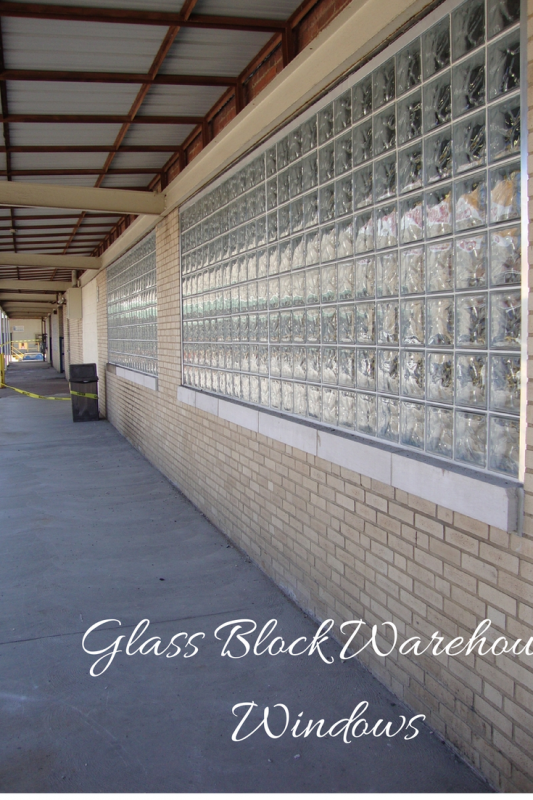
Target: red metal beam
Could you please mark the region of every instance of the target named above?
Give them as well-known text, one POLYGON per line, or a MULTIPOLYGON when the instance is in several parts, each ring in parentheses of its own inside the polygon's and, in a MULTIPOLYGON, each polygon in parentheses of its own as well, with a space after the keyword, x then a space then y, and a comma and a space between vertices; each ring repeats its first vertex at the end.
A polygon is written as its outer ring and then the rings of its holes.
POLYGON ((43 81, 56 82, 134 84, 169 85, 216 86, 226 87, 235 85, 237 77, 189 75, 157 75, 151 78, 149 74, 133 73, 99 72, 56 70, 9 70, 5 69, 0 72, 0 81, 43 81))
POLYGON ((214 15, 187 15, 182 13, 129 9, 67 6, 38 3, 5 2, 0 2, 0 16, 8 17, 31 18, 88 22, 99 22, 125 24, 155 25, 168 27, 172 26, 229 30, 271 32, 282 30, 287 22, 283 20, 214 15))

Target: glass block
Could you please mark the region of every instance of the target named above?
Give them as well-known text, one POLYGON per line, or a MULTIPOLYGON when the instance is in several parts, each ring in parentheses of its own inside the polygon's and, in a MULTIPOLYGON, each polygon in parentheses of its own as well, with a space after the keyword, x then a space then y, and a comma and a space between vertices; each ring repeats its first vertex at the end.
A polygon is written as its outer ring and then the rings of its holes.
POLYGON ((373 106, 375 110, 394 99, 395 95, 395 62, 393 57, 372 72, 373 78, 373 106))
POLYGON ((258 278, 265 277, 268 273, 268 257, 267 250, 262 249, 257 252, 257 272, 258 278))
POLYGON ((337 343, 337 310, 334 306, 330 308, 323 308, 321 312, 322 324, 322 343, 337 343))
POLYGON ((320 302, 320 273, 318 269, 307 270, 306 277, 306 305, 312 305, 320 302))
POLYGON ((289 170, 285 170, 285 171, 278 174, 278 203, 282 204, 286 202, 290 199, 290 174, 289 170))
POLYGON ((399 401, 392 399, 378 396, 377 411, 377 434, 380 438, 395 442, 399 442, 399 401))
POLYGON ((452 233, 452 189, 451 185, 445 185, 434 189, 430 192, 426 193, 425 199, 426 203, 426 234, 428 238, 446 235, 452 233))
POLYGON ((455 458, 460 461, 472 464, 481 467, 485 467, 486 462, 487 429, 486 416, 478 414, 460 411, 456 411, 455 416, 455 458))
POLYGON ((375 344, 376 330, 376 315, 374 303, 358 303, 356 307, 356 330, 357 342, 360 344, 375 344))
POLYGON ((351 348, 339 348, 338 352, 339 372, 339 385, 353 388, 355 385, 355 349, 351 348))
POLYGON ((294 233, 302 230, 304 225, 303 199, 299 199, 293 201, 290 205, 291 229, 291 233, 295 234, 294 233))
POLYGON ((318 161, 316 151, 302 161, 302 191, 308 191, 318 185, 318 161))
POLYGON ((324 383, 333 384, 337 384, 338 380, 338 367, 337 348, 324 348, 322 354, 322 379, 324 383))
POLYGON ((288 137, 284 137, 277 145, 277 170, 279 171, 283 169, 288 165, 289 161, 289 148, 288 137))
POLYGON ((362 253, 374 249, 374 221, 373 212, 370 211, 360 214, 355 217, 355 253, 362 253))
POLYGON ((266 243, 266 228, 267 230, 266 221, 266 217, 262 217, 256 220, 256 238, 257 246, 260 247, 264 246, 266 243))
POLYGON ((520 84, 520 30, 516 30, 489 46, 487 50, 487 60, 490 67, 488 78, 488 96, 490 100, 519 88, 520 84))
POLYGON ((336 251, 336 245, 335 226, 331 226, 320 229, 320 244, 321 258, 322 262, 330 261, 335 259, 336 251))
POLYGON ((269 297, 268 304, 270 309, 274 309, 279 308, 279 279, 274 279, 270 278, 268 282, 268 289, 269 297))
POLYGON ((351 131, 349 133, 335 140, 335 174, 338 176, 352 169, 352 135, 351 131))
POLYGON ((319 179, 321 183, 325 183, 333 178, 335 174, 335 153, 334 144, 332 143, 322 147, 319 151, 319 179))
POLYGON ((452 404, 454 396, 454 366, 453 355, 450 353, 428 353, 427 360, 427 399, 436 402, 452 404))
POLYGON ((352 429, 355 427, 355 404, 356 396, 354 392, 339 391, 339 424, 340 426, 352 429))
POLYGON ((398 160, 399 188, 400 193, 408 192, 418 188, 422 187, 423 172, 422 143, 417 144, 400 151, 398 160))
POLYGON ((293 349, 290 347, 281 347, 281 373, 282 377, 288 377, 292 378, 293 374, 293 349))
POLYGON ((303 166, 301 162, 291 165, 289 172, 289 193, 291 198, 298 196, 303 190, 303 166))
POLYGON ((283 238, 290 234, 290 205, 286 205, 278 209, 278 234, 279 238, 283 238))
POLYGON ((292 340, 296 343, 303 343, 305 340, 306 332, 305 328, 306 324, 306 317, 304 308, 292 311, 292 340))
POLYGON ((427 431, 426 450, 437 455, 449 458, 453 458, 453 412, 450 410, 431 406, 427 406, 427 431))
POLYGON ((266 191, 266 206, 267 210, 271 210, 276 208, 278 202, 277 183, 277 177, 273 177, 270 181, 267 182, 266 191))
POLYGON ((307 380, 316 382, 321 380, 321 350, 317 347, 307 348, 307 380))
POLYGON ((515 96, 489 108, 489 144, 490 160, 493 161, 511 155, 520 153, 521 137, 521 127, 520 100, 519 96, 515 96))
POLYGON ((484 287, 486 283, 487 255, 487 248, 486 235, 482 234, 456 240, 455 261, 456 259, 456 285, 458 289, 465 289, 477 287, 484 287))
POLYGON ((335 185, 333 183, 320 188, 319 199, 319 205, 320 221, 323 223, 332 220, 335 215, 335 185))
POLYGON ((373 349, 364 349, 358 348, 356 362, 356 384, 358 388, 374 391, 376 386, 376 351, 373 349))
POLYGON ((401 352, 401 393, 406 396, 410 397, 423 399, 425 395, 425 357, 423 351, 412 351, 408 350, 401 352))
POLYGON ((491 170, 490 177, 490 186, 491 190, 490 203, 490 219, 491 223, 500 222, 520 217, 521 194, 520 191, 520 163, 514 163, 499 167, 491 170))
POLYGON ((426 80, 430 78, 435 74, 450 65, 450 42, 449 17, 447 16, 427 31, 423 36, 423 73, 426 80))
POLYGON ((333 105, 331 102, 330 104, 318 112, 318 144, 321 145, 333 137, 334 132, 333 117, 333 105))
POLYGON ((276 241, 278 236, 278 229, 277 212, 275 211, 268 215, 267 219, 268 231, 268 241, 271 242, 276 241))
POLYGON ((347 91, 334 101, 334 129, 336 135, 340 133, 351 125, 351 91, 347 91))
POLYGON ((500 349, 519 349, 521 336, 521 296, 520 289, 506 292, 499 292, 491 294, 491 346, 500 349))
POLYGON ((520 0, 489 0, 488 7, 488 36, 490 38, 501 32, 516 22, 520 19, 520 0))
POLYGON ((453 134, 455 170, 457 174, 469 169, 482 166, 485 162, 486 158, 486 137, 485 110, 469 117, 455 125, 453 134))
POLYGON ((291 163, 298 159, 302 154, 302 127, 294 128, 288 135, 289 149, 289 162, 291 163))
POLYGON ((433 298, 427 300, 427 344, 430 346, 449 346, 453 347, 454 339, 454 304, 453 297, 449 296, 445 297, 433 298))
POLYGON ((352 262, 338 264, 338 288, 339 300, 342 301, 354 299, 354 266, 352 262))
POLYGON ((452 14, 452 48, 454 61, 460 58, 483 43, 485 39, 485 10, 483 0, 468 0, 456 9, 452 14))
POLYGON ((281 354, 280 347, 276 346, 271 346, 270 351, 270 375, 274 377, 281 377, 281 354))
POLYGON ((258 322, 257 337, 258 341, 263 342, 268 342, 268 314, 259 314, 258 317, 258 322))
POLYGON ((338 218, 347 214, 351 214, 353 210, 353 202, 352 179, 351 174, 340 180, 338 180, 335 185, 335 213, 338 218))
POLYGON ((270 407, 277 409, 281 409, 281 381, 277 380, 270 380, 270 407))
POLYGON ((375 259, 374 257, 363 258, 357 259, 355 264, 356 276, 356 296, 359 298, 375 297, 376 274, 375 259))
POLYGON ((290 311, 283 311, 280 315, 280 339, 282 343, 290 342, 292 339, 292 320, 293 316, 290 311))
POLYGON ((426 251, 427 273, 427 288, 428 292, 447 291, 453 290, 453 244, 450 240, 445 242, 434 242, 427 245, 426 251))
POLYGON ((399 360, 399 350, 378 350, 378 358, 377 379, 378 391, 393 394, 399 394, 400 367, 399 360))
POLYGON ((261 405, 265 406, 269 406, 270 396, 270 387, 268 378, 259 378, 260 392, 260 401, 261 405))
POLYGON ((455 226, 458 231, 465 230, 486 224, 487 210, 487 199, 486 182, 484 172, 455 183, 455 226))
POLYGON ((302 272, 296 272, 292 274, 292 286, 293 306, 301 306, 305 305, 305 272, 301 271, 302 272))
POLYGON ((378 156, 396 146, 396 118, 395 109, 393 106, 374 116, 373 140, 374 146, 374 155, 378 156))
POLYGON ((482 50, 453 68, 452 106, 454 118, 485 104, 485 52, 482 50))
POLYGON ((422 196, 418 195, 405 199, 400 202, 400 242, 404 244, 423 238, 423 201, 422 196))
POLYGON ((319 234, 317 230, 309 232, 305 236, 305 262, 307 266, 318 263, 320 259, 319 242, 319 234))
POLYGON ((316 191, 307 195, 303 198, 304 206, 304 225, 306 228, 318 224, 318 194, 316 191))
POLYGON ((386 302, 381 302, 377 304, 377 314, 378 344, 398 344, 399 340, 399 306, 398 301, 388 301, 386 302))
POLYGON ((405 300, 401 302, 401 344, 409 346, 423 345, 425 341, 425 304, 424 300, 405 300))
POLYGON ((397 95, 400 96, 421 82, 421 66, 420 39, 416 39, 401 51, 397 56, 397 95))
POLYGON ((269 358, 268 357, 268 346, 264 346, 258 345, 258 370, 260 374, 268 375, 269 358))
POLYGON ((303 384, 295 383, 293 388, 294 394, 294 413, 303 416, 307 416, 307 387, 303 384))
POLYGON ((463 295, 456 298, 456 342, 458 347, 474 347, 485 348, 487 343, 487 297, 484 293, 480 295, 463 295))
POLYGON ((321 300, 323 303, 334 302, 337 300, 337 268, 335 264, 322 268, 322 291, 321 300))
POLYGON ((422 97, 420 89, 401 100, 398 104, 398 144, 402 145, 422 134, 422 97))
POLYGON ((447 71, 424 86, 424 100, 423 104, 424 114, 424 131, 428 132, 439 126, 447 124, 451 119, 452 102, 451 81, 451 73, 447 71))
POLYGON ((404 401, 400 402, 401 412, 400 416, 401 422, 401 443, 405 445, 422 449, 424 448, 425 428, 425 407, 421 404, 404 401))
POLYGON ((377 427, 376 399, 375 395, 359 393, 357 393, 356 408, 356 428, 360 432, 375 436, 377 427))
POLYGON ((429 184, 451 177, 452 173, 452 136, 450 128, 446 128, 426 140, 425 145, 425 167, 426 183, 429 184))
POLYGON ((521 232, 519 227, 513 227, 490 232, 490 263, 491 285, 496 286, 511 284, 519 284, 521 280, 521 232))
POLYGON ((357 209, 365 207, 371 204, 373 199, 373 175, 372 166, 370 165, 360 169, 354 173, 353 179, 354 191, 353 189, 354 207, 357 209))
POLYGON ((280 243, 279 248, 279 272, 284 272, 290 270, 291 266, 292 254, 292 249, 290 240, 288 239, 280 243))
POLYGON ((424 249, 420 247, 405 249, 401 251, 401 294, 416 294, 423 293, 425 288, 425 268, 424 249))
POLYGON ((352 155, 354 168, 372 158, 373 152, 372 127, 372 121, 371 119, 360 124, 353 129, 353 146, 352 155))
POLYGON ((375 245, 376 249, 388 248, 397 245, 398 241, 398 214, 396 204, 392 204, 376 209, 375 222, 376 234, 375 245))
POLYGON ((286 308, 292 306, 292 277, 289 273, 289 275, 285 275, 280 279, 279 298, 279 304, 281 308, 286 308))
POLYGON ((305 262, 304 237, 299 235, 298 237, 291 239, 291 260, 292 268, 296 269, 304 266, 305 262))
POLYGON ((474 407, 486 408, 487 403, 487 356, 480 354, 470 354, 466 355, 458 355, 456 359, 456 404, 474 407))
POLYGON ((382 297, 394 295, 398 295, 399 278, 398 255, 395 250, 394 252, 383 254, 377 256, 377 296, 382 297))
POLYGON ((491 358, 491 370, 490 405, 492 409, 514 414, 520 414, 521 374, 520 356, 494 355, 491 358))
POLYGON ((519 466, 520 437, 519 422, 515 420, 492 416, 490 420, 489 451, 489 469, 504 473, 518 478, 519 466))
POLYGON ((307 386, 308 402, 308 416, 320 420, 322 415, 322 391, 320 387, 316 386, 307 386))
POLYGON ((339 337, 339 342, 344 343, 353 343, 355 330, 354 326, 355 320, 355 313, 354 304, 348 305, 340 305, 338 311, 339 337))
POLYGON ((302 137, 302 153, 305 154, 317 146, 317 117, 315 115, 303 123, 301 127, 302 137))
POLYGON ((250 368, 249 352, 249 348, 248 344, 244 344, 246 345, 241 345, 241 371, 248 372, 250 368))
POLYGON ((305 347, 296 347, 294 350, 294 356, 293 360, 294 368, 294 375, 295 379, 306 380, 307 376, 307 353, 305 347))
POLYGON ((352 118, 354 123, 371 114, 372 110, 372 76, 368 75, 353 87, 352 94, 352 118))
POLYGON ((337 258, 342 259, 353 255, 353 224, 351 218, 338 223, 336 227, 336 236, 337 258))

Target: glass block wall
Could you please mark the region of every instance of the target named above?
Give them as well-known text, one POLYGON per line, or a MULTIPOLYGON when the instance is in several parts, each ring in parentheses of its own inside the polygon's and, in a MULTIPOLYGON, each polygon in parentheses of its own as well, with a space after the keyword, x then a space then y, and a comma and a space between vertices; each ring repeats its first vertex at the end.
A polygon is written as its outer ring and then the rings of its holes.
POLYGON ((183 295, 183 380, 186 385, 385 441, 487 471, 517 478, 519 466, 520 366, 521 362, 520 5, 516 0, 469 0, 461 5, 446 4, 381 56, 357 73, 181 211, 181 260, 183 295))
POLYGON ((110 363, 153 375, 157 375, 157 304, 156 281, 156 236, 153 232, 107 269, 108 347, 108 359, 110 363))

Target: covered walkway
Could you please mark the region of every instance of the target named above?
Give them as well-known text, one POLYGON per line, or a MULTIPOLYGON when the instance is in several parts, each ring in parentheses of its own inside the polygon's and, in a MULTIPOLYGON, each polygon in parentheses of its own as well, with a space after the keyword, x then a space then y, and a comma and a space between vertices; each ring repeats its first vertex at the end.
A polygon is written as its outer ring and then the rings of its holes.
MULTIPOLYGON (((360 701, 369 701, 366 717, 371 724, 381 718, 396 725, 400 714, 414 715, 355 662, 339 662, 339 648, 330 639, 322 650, 336 661, 327 666, 316 653, 311 657, 252 655, 233 660, 220 655, 223 643, 212 636, 217 626, 237 618, 253 618, 260 628, 271 618, 278 619, 278 632, 288 641, 314 634, 317 626, 298 609, 106 421, 73 425, 69 403, 38 401, 3 390, 0 394, 0 469, 2 492, 0 515, 0 699, 2 730, 0 741, 0 792, 148 792, 222 791, 427 792, 491 791, 426 727, 413 739, 364 736, 345 745, 341 737, 270 738, 261 729, 241 743, 230 739, 238 721, 232 714, 233 705, 254 701, 259 704, 243 734, 259 724, 264 706, 270 706, 273 732, 282 729, 277 702, 288 706, 292 721, 324 718, 328 726, 350 714, 360 701), (101 677, 90 677, 89 670, 98 656, 83 652, 82 635, 93 623, 108 619, 120 620, 122 628, 87 639, 89 649, 107 648, 121 632, 129 636, 139 621, 149 618, 151 626, 135 647, 150 636, 160 636, 164 645, 179 631, 207 633, 194 658, 119 654, 101 677)), ((8 370, 9 384, 23 377, 42 393, 66 391, 54 371, 38 364, 8 370)))

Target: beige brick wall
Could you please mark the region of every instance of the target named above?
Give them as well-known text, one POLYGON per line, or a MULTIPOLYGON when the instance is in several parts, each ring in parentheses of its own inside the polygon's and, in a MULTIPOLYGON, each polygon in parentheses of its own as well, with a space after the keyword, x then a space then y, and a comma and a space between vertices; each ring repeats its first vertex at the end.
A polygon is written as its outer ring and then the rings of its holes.
MULTIPOLYGON (((416 636, 428 637, 438 629, 445 637, 470 636, 480 621, 489 617, 494 625, 488 638, 528 639, 533 633, 533 436, 529 416, 524 537, 506 532, 400 491, 176 401, 181 372, 180 358, 178 220, 176 212, 157 228, 159 388, 154 392, 108 373, 100 383, 101 409, 106 401, 109 420, 272 578, 304 609, 319 619, 333 617, 337 622, 362 617, 369 625, 390 620, 397 625, 401 639, 416 636)), ((533 658, 525 656, 401 656, 396 652, 382 660, 366 649, 360 657, 376 676, 429 722, 499 789, 518 792, 533 791, 533 658)), ((98 307, 100 376, 106 359, 105 273, 98 276, 100 294, 98 307)), ((528 57, 533 74, 533 0, 529 0, 528 57)), ((529 94, 529 106, 533 104, 533 88, 529 94)), ((533 358, 533 332, 529 352, 533 358)))
POLYGON ((82 323, 82 319, 66 319, 66 336, 65 359, 65 366, 66 374, 68 377, 70 364, 76 364, 83 363, 83 350, 82 323))

